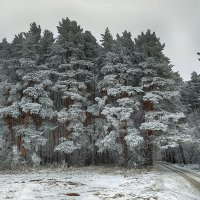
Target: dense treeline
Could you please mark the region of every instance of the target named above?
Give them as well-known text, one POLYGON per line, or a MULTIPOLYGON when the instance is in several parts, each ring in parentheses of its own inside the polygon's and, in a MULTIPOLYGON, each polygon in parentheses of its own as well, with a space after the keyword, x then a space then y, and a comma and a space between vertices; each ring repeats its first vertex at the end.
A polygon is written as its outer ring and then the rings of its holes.
POLYGON ((0 114, 1 118, 0 125, 0 153, 1 167, 20 165, 24 163, 33 164, 58 163, 66 163, 70 165, 94 165, 101 164, 127 166, 151 165, 155 159, 166 160, 172 162, 195 163, 200 161, 199 155, 200 151, 199 144, 200 136, 199 132, 200 86, 200 75, 194 72, 190 81, 184 83, 178 73, 172 71, 172 66, 169 59, 163 53, 164 46, 154 32, 148 31, 139 35, 133 40, 130 32, 124 31, 122 35, 118 34, 115 40, 107 27, 102 37, 100 46, 90 31, 84 31, 77 23, 66 18, 61 21, 57 27, 58 37, 54 38, 53 32, 46 30, 42 33, 41 27, 35 23, 30 24, 29 32, 17 34, 10 44, 4 38, 0 44, 0 114))

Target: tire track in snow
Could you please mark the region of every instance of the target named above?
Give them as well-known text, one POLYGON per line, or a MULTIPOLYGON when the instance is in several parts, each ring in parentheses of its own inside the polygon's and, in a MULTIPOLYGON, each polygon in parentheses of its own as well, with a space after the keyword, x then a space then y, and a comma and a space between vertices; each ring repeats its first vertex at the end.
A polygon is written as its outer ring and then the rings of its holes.
POLYGON ((193 177, 197 175, 195 172, 191 172, 187 170, 183 170, 179 168, 177 168, 168 164, 159 163, 158 165, 158 163, 155 165, 159 166, 160 165, 163 169, 163 167, 167 168, 167 169, 172 171, 178 174, 188 180, 191 184, 192 185, 200 192, 200 182, 193 177))

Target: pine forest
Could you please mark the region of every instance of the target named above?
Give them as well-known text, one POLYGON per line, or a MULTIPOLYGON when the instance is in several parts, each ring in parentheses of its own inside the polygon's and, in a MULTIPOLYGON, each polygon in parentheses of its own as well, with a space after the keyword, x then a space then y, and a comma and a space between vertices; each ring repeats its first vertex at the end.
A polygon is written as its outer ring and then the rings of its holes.
POLYGON ((10 43, 5 37, 0 44, 0 169, 11 169, 17 166, 28 165, 66 164, 68 167, 73 166, 106 165, 104 166, 136 167, 151 166, 156 161, 165 161, 173 163, 193 164, 200 162, 200 75, 193 71, 190 81, 183 81, 178 72, 173 71, 173 64, 164 53, 165 46, 155 32, 146 30, 137 36, 133 36, 128 30, 113 36, 108 27, 101 35, 101 41, 97 41, 90 31, 85 31, 77 22, 64 17, 57 26, 58 35, 54 35, 50 30, 44 30, 35 22, 31 23, 28 32, 17 33, 10 43))

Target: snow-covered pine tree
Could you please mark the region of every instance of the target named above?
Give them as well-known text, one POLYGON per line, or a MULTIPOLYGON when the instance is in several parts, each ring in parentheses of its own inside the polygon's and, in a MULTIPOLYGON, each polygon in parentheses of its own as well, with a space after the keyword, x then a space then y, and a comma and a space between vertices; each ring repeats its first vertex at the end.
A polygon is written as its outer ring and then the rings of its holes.
POLYGON ((39 45, 41 38, 41 29, 40 25, 38 25, 34 22, 30 24, 30 28, 28 32, 24 33, 23 34, 25 39, 23 41, 22 52, 21 58, 25 58, 30 59, 35 61, 39 61, 40 55, 39 57, 40 49, 39 45))
POLYGON ((199 162, 199 155, 198 157, 200 150, 199 146, 200 140, 200 128, 199 124, 200 120, 199 116, 200 108, 200 75, 195 72, 192 72, 190 80, 185 82, 184 83, 183 87, 181 89, 181 100, 185 108, 185 113, 189 127, 188 134, 192 135, 193 141, 184 144, 183 153, 185 156, 185 161, 188 163, 195 163, 199 162))
POLYGON ((146 33, 143 33, 135 39, 136 50, 140 56, 141 62, 138 64, 143 72, 143 76, 141 84, 144 92, 143 101, 143 107, 145 114, 145 118, 143 122, 140 127, 145 143, 144 147, 146 158, 146 165, 152 165, 153 161, 153 148, 165 149, 178 147, 179 141, 184 139, 185 135, 181 129, 185 129, 184 128, 182 121, 185 117, 182 111, 181 107, 180 96, 179 92, 175 86, 173 78, 174 76, 168 57, 167 59, 163 53, 164 45, 160 43, 159 38, 157 38, 154 32, 152 34, 149 29, 146 33))
POLYGON ((4 38, 0 44, 0 58, 5 59, 9 58, 10 57, 11 49, 11 45, 8 43, 6 38, 4 38))
POLYGON ((14 58, 21 58, 21 57, 23 53, 23 48, 25 37, 24 38, 24 33, 20 33, 16 35, 15 36, 11 44, 11 57, 14 58))
POLYGON ((181 99, 183 103, 186 107, 188 112, 193 112, 198 111, 199 113, 200 105, 200 75, 195 72, 192 72, 191 76, 191 80, 190 80, 186 82, 185 83, 181 91, 181 99))
POLYGON ((48 58, 48 54, 50 53, 51 47, 54 42, 55 41, 54 36, 52 32, 48 30, 44 30, 44 31, 39 44, 40 60, 39 59, 40 64, 44 64, 45 63, 47 58, 48 58))
POLYGON ((90 149, 88 145, 91 132, 86 126, 93 122, 90 122, 91 113, 86 111, 94 101, 95 89, 95 77, 94 70, 95 66, 93 62, 92 56, 95 58, 98 46, 94 37, 89 31, 83 32, 82 28, 74 21, 70 21, 68 18, 63 20, 59 24, 58 29, 59 35, 57 40, 51 47, 52 51, 46 63, 52 70, 52 80, 54 84, 51 92, 54 103, 57 110, 58 124, 57 135, 60 139, 56 143, 55 150, 58 152, 63 152, 60 159, 72 164, 75 163, 80 164, 80 163, 84 164, 87 149, 90 149))
POLYGON ((105 50, 108 51, 112 51, 113 49, 113 44, 114 42, 112 34, 111 35, 110 31, 108 27, 105 29, 105 33, 100 35, 102 36, 102 38, 101 43, 105 50))
MULTIPOLYGON (((140 76, 141 72, 139 68, 132 62, 132 58, 130 55, 130 43, 123 43, 124 34, 120 40, 118 35, 118 42, 119 43, 115 42, 115 47, 111 53, 109 48, 105 48, 106 55, 101 65, 101 72, 102 80, 98 83, 99 94, 100 96, 96 98, 99 108, 101 114, 99 120, 101 120, 103 124, 103 129, 98 135, 98 139, 96 143, 98 147, 100 152, 106 152, 107 156, 110 156, 111 159, 114 154, 114 162, 121 165, 126 166, 130 165, 130 151, 134 152, 135 148, 141 144, 143 140, 142 137, 140 137, 138 128, 134 120, 134 117, 139 110, 140 105, 139 101, 140 95, 139 95, 142 91, 138 84, 136 76, 140 76)), ((134 42, 131 40, 132 44, 134 42)), ((105 39, 103 36, 103 40, 105 39)))
MULTIPOLYGON (((11 167, 13 157, 12 150, 14 144, 13 123, 13 119, 18 117, 17 103, 18 97, 16 97, 15 101, 16 101, 13 105, 10 101, 10 93, 12 93, 12 88, 17 87, 15 88, 19 87, 19 84, 15 85, 14 81, 16 80, 15 74, 15 70, 12 69, 18 64, 17 60, 11 58, 11 45, 7 43, 6 39, 4 39, 0 46, 1 46, 0 51, 0 72, 1 70, 0 79, 0 112, 1 132, 0 136, 1 134, 2 147, 2 151, 6 154, 8 154, 8 157, 4 159, 5 163, 7 167, 11 167)), ((3 166, 3 161, 2 164, 3 166)))
POLYGON ((66 154, 70 154, 76 150, 85 147, 87 140, 87 135, 85 134, 85 130, 86 110, 89 102, 87 102, 88 97, 87 88, 87 84, 92 76, 91 72, 87 71, 94 66, 92 62, 81 60, 77 60, 73 59, 68 63, 59 65, 59 69, 63 72, 58 73, 58 79, 53 88, 52 88, 54 92, 59 94, 61 102, 60 107, 58 111, 58 121, 60 124, 62 135, 60 143, 55 150, 65 152, 66 154))
POLYGON ((125 30, 122 34, 122 35, 121 37, 118 33, 116 36, 115 47, 115 51, 121 52, 120 53, 130 57, 130 55, 133 60, 135 56, 134 55, 135 51, 134 46, 134 42, 133 42, 131 33, 125 30))
POLYGON ((54 113, 52 109, 53 102, 49 99, 47 91, 52 82, 48 79, 49 73, 48 69, 44 66, 38 66, 39 56, 39 48, 40 34, 41 30, 40 27, 33 23, 30 28, 29 32, 22 35, 16 36, 12 44, 13 48, 19 48, 19 54, 10 53, 16 57, 8 59, 4 62, 2 66, 2 70, 4 70, 4 82, 2 82, 2 92, 4 92, 4 96, 5 100, 1 108, 1 113, 2 117, 6 119, 10 136, 10 140, 13 145, 16 143, 21 150, 22 155, 26 160, 27 156, 27 147, 29 150, 29 158, 34 151, 38 151, 38 145, 44 145, 45 138, 41 135, 43 134, 39 128, 42 124, 40 119, 51 118, 54 113), (30 58, 27 52, 32 52, 30 58))

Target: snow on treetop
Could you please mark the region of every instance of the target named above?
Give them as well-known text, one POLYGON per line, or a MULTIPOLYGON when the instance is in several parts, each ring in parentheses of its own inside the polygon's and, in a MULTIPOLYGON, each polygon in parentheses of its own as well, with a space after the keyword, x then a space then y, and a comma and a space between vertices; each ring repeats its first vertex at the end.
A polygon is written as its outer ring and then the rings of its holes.
POLYGON ((98 147, 98 151, 101 152, 105 151, 106 149, 117 150, 119 152, 123 151, 122 150, 121 147, 117 142, 116 144, 116 139, 118 135, 118 133, 114 131, 112 131, 101 140, 97 140, 96 144, 98 147))
POLYGON ((108 75, 104 76, 104 79, 100 81, 97 87, 99 89, 107 90, 107 87, 112 86, 113 86, 119 83, 119 80, 117 79, 118 75, 108 75))
POLYGON ((35 99, 39 97, 39 96, 43 94, 44 90, 43 91, 43 86, 41 85, 36 85, 33 87, 29 87, 24 90, 23 93, 29 95, 27 96, 31 96, 35 98, 35 99))
MULTIPOLYGON (((174 85, 174 81, 170 79, 167 79, 159 77, 143 77, 142 79, 142 83, 143 87, 147 87, 147 88, 151 86, 164 87, 168 86, 172 86, 174 85)), ((150 69, 146 70, 149 71, 149 70, 150 69)))
POLYGON ((21 64, 21 66, 27 67, 27 64, 30 68, 31 66, 35 67, 36 65, 36 61, 35 61, 31 59, 26 58, 23 58, 19 59, 19 60, 21 64))
POLYGON ((125 86, 120 84, 116 84, 114 88, 109 88, 107 91, 108 95, 112 96, 116 96, 123 93, 126 93, 130 96, 136 93, 135 92, 135 91, 133 87, 131 86, 125 86))
POLYGON ((147 58, 146 58, 144 62, 140 62, 139 65, 141 68, 146 69, 154 69, 156 70, 160 68, 163 68, 163 66, 167 66, 168 68, 168 64, 167 61, 157 62, 157 59, 154 57, 149 57, 147 58))
POLYGON ((133 128, 129 128, 128 131, 127 137, 126 135, 125 138, 124 138, 129 146, 133 148, 143 143, 144 141, 143 137, 141 137, 139 131, 137 129, 133 128))
POLYGON ((155 118, 159 119, 159 118, 169 112, 163 111, 155 111, 153 112, 146 112, 145 117, 146 120, 154 120, 155 118))
POLYGON ((34 144, 38 146, 41 145, 46 145, 47 139, 43 137, 44 132, 40 130, 36 130, 36 127, 33 125, 28 126, 30 127, 26 127, 22 125, 20 126, 18 126, 14 127, 14 129, 17 133, 19 135, 23 135, 26 148, 30 149, 32 144, 34 144))
POLYGON ((92 73, 90 71, 82 69, 77 69, 76 71, 76 75, 88 76, 92 76, 92 73))
POLYGON ((174 148, 179 147, 179 143, 180 144, 186 143, 193 144, 196 142, 192 136, 187 134, 181 133, 178 133, 174 134, 170 136, 169 135, 165 137, 164 135, 163 137, 163 135, 157 138, 156 137, 155 143, 157 143, 160 148, 163 149, 174 148))
POLYGON ((167 128, 168 126, 164 124, 157 121, 153 121, 151 122, 146 122, 141 124, 140 129, 142 130, 146 130, 161 131, 166 132, 167 130, 167 128))
POLYGON ((83 82, 78 82, 78 88, 81 90, 86 90, 87 88, 85 83, 83 82))
POLYGON ((112 82, 117 80, 115 79, 119 76, 117 75, 107 75, 104 77, 104 81, 107 82, 112 82))
POLYGON ((175 123, 177 122, 181 119, 184 119, 185 117, 184 113, 168 113, 167 115, 163 115, 160 119, 164 122, 169 122, 167 121, 172 120, 174 124, 175 123))
POLYGON ((134 68, 131 68, 127 69, 126 73, 130 75, 134 75, 133 76, 141 73, 142 72, 141 69, 137 68, 136 69, 134 68))
POLYGON ((29 112, 32 114, 38 114, 42 106, 41 104, 35 103, 28 103, 22 104, 24 103, 19 103, 19 104, 22 109, 22 111, 26 113, 29 112))
POLYGON ((78 74, 80 77, 81 75, 84 76, 90 76, 88 77, 92 76, 92 73, 87 70, 81 69, 76 69, 78 70, 71 69, 73 70, 67 70, 66 72, 62 72, 58 75, 61 77, 66 78, 76 78, 78 74))
POLYGON ((127 70, 129 66, 130 65, 122 63, 118 63, 115 65, 115 69, 116 68, 118 72, 123 73, 125 73, 127 70))
POLYGON ((11 89, 13 85, 10 83, 6 81, 4 82, 0 82, 0 89, 2 92, 7 91, 11 89))
POLYGON ((53 101, 49 98, 45 96, 44 97, 40 97, 39 99, 39 103, 45 106, 46 107, 52 107, 53 105, 53 101))
POLYGON ((149 87, 151 85, 153 78, 151 77, 142 77, 142 81, 140 82, 143 84, 140 84, 144 87, 148 87, 147 86, 149 87))
POLYGON ((87 89, 86 88, 86 86, 84 82, 78 82, 74 79, 70 79, 72 80, 60 81, 58 81, 52 89, 56 91, 60 90, 64 92, 67 90, 70 91, 74 91, 72 92, 77 91, 78 93, 78 89, 83 90, 87 89))
POLYGON ((109 64, 106 65, 101 68, 101 73, 105 75, 106 74, 111 73, 109 72, 114 72, 116 70, 115 65, 109 64))
POLYGON ((154 68, 155 64, 156 64, 155 59, 156 58, 151 57, 147 57, 149 58, 146 58, 144 62, 140 62, 138 65, 144 69, 153 68, 154 68))
POLYGON ((155 70, 151 69, 146 69, 142 72, 146 75, 148 76, 152 76, 151 77, 156 75, 156 74, 155 70))
POLYGON ((159 103, 159 100, 166 99, 171 100, 173 98, 179 97, 180 95, 181 94, 177 91, 168 91, 164 92, 158 91, 151 91, 153 92, 148 92, 143 96, 143 100, 146 101, 150 101, 154 103, 159 103))
POLYGON ((79 94, 74 92, 70 92, 66 91, 66 93, 65 91, 62 98, 64 99, 71 98, 72 100, 81 101, 85 101, 86 100, 83 96, 79 94))
POLYGON ((184 113, 180 112, 182 113, 172 113, 165 111, 157 111, 153 112, 146 112, 145 116, 146 120, 154 120, 155 118, 167 123, 168 123, 169 119, 173 119, 173 122, 178 122, 178 120, 185 118, 185 117, 184 113))
POLYGON ((133 112, 133 109, 131 108, 115 107, 105 107, 103 111, 102 112, 103 116, 104 114, 108 120, 112 120, 112 118, 115 118, 121 121, 128 120, 133 112))
POLYGON ((5 107, 0 108, 0 113, 1 117, 10 115, 15 118, 16 118, 20 115, 19 108, 19 104, 18 102, 14 102, 11 106, 5 107))
POLYGON ((33 81, 37 83, 39 83, 43 80, 44 80, 48 79, 50 72, 49 70, 38 70, 40 71, 36 71, 33 73, 28 73, 24 75, 22 79, 23 79, 23 80, 28 82, 29 81, 33 81))
POLYGON ((141 87, 133 87, 133 90, 137 92, 138 93, 144 93, 143 88, 141 87))
POLYGON ((50 107, 44 108, 42 107, 39 113, 39 114, 43 119, 47 118, 52 119, 55 115, 56 117, 56 112, 54 112, 54 110, 50 107))
POLYGON ((68 70, 67 72, 63 73, 62 72, 62 76, 70 78, 72 78, 76 76, 76 72, 72 69, 73 70, 68 70))
POLYGON ((162 96, 163 100, 164 99, 172 100, 170 99, 174 98, 180 97, 180 92, 178 91, 167 91, 163 92, 159 91, 154 91, 153 93, 157 94, 158 95, 162 96))
POLYGON ((93 114, 94 116, 98 116, 99 114, 99 109, 97 104, 94 104, 90 106, 89 105, 86 111, 93 114))
POLYGON ((66 63, 59 65, 59 67, 57 68, 61 69, 72 70, 73 69, 73 65, 68 63, 66 63))
POLYGON ((88 68, 94 67, 94 63, 89 61, 83 60, 78 60, 74 59, 76 60, 70 60, 70 64, 74 65, 72 66, 78 65, 79 69, 81 66, 84 70, 84 67, 86 69, 90 69, 88 68))
POLYGON ((169 86, 174 84, 174 81, 171 79, 167 79, 159 77, 154 77, 153 80, 152 85, 163 86, 169 86))
POLYGON ((100 97, 96 97, 95 100, 96 101, 98 102, 98 107, 101 108, 104 106, 107 99, 107 96, 105 96, 101 98, 100 97))
POLYGON ((124 107, 130 107, 138 109, 138 107, 140 103, 135 101, 134 99, 130 98, 120 98, 122 99, 118 99, 117 101, 119 104, 120 105, 124 107))
MULTIPOLYGON (((11 102, 18 101, 18 95, 17 95, 19 91, 23 89, 22 85, 18 83, 15 85, 13 85, 9 93, 10 93, 10 96, 8 98, 8 102, 11 102)), ((0 94, 1 95, 3 96, 3 94, 0 94)))
POLYGON ((78 105, 76 106, 77 105, 72 105, 68 110, 64 108, 59 112, 57 113, 58 117, 58 121, 61 123, 63 123, 70 120, 73 120, 77 122, 77 121, 79 122, 83 122, 85 119, 85 111, 81 109, 80 109, 78 105))
POLYGON ((51 81, 47 79, 46 79, 40 83, 44 86, 52 86, 53 85, 52 81, 51 81))
POLYGON ((151 92, 147 92, 143 97, 143 100, 146 101, 150 101, 154 103, 158 103, 160 99, 161 101, 162 99, 162 97, 158 95, 151 92))
POLYGON ((71 153, 77 149, 81 148, 76 146, 75 146, 73 142, 74 141, 67 141, 63 142, 56 147, 55 150, 56 151, 62 151, 68 154, 71 153))

